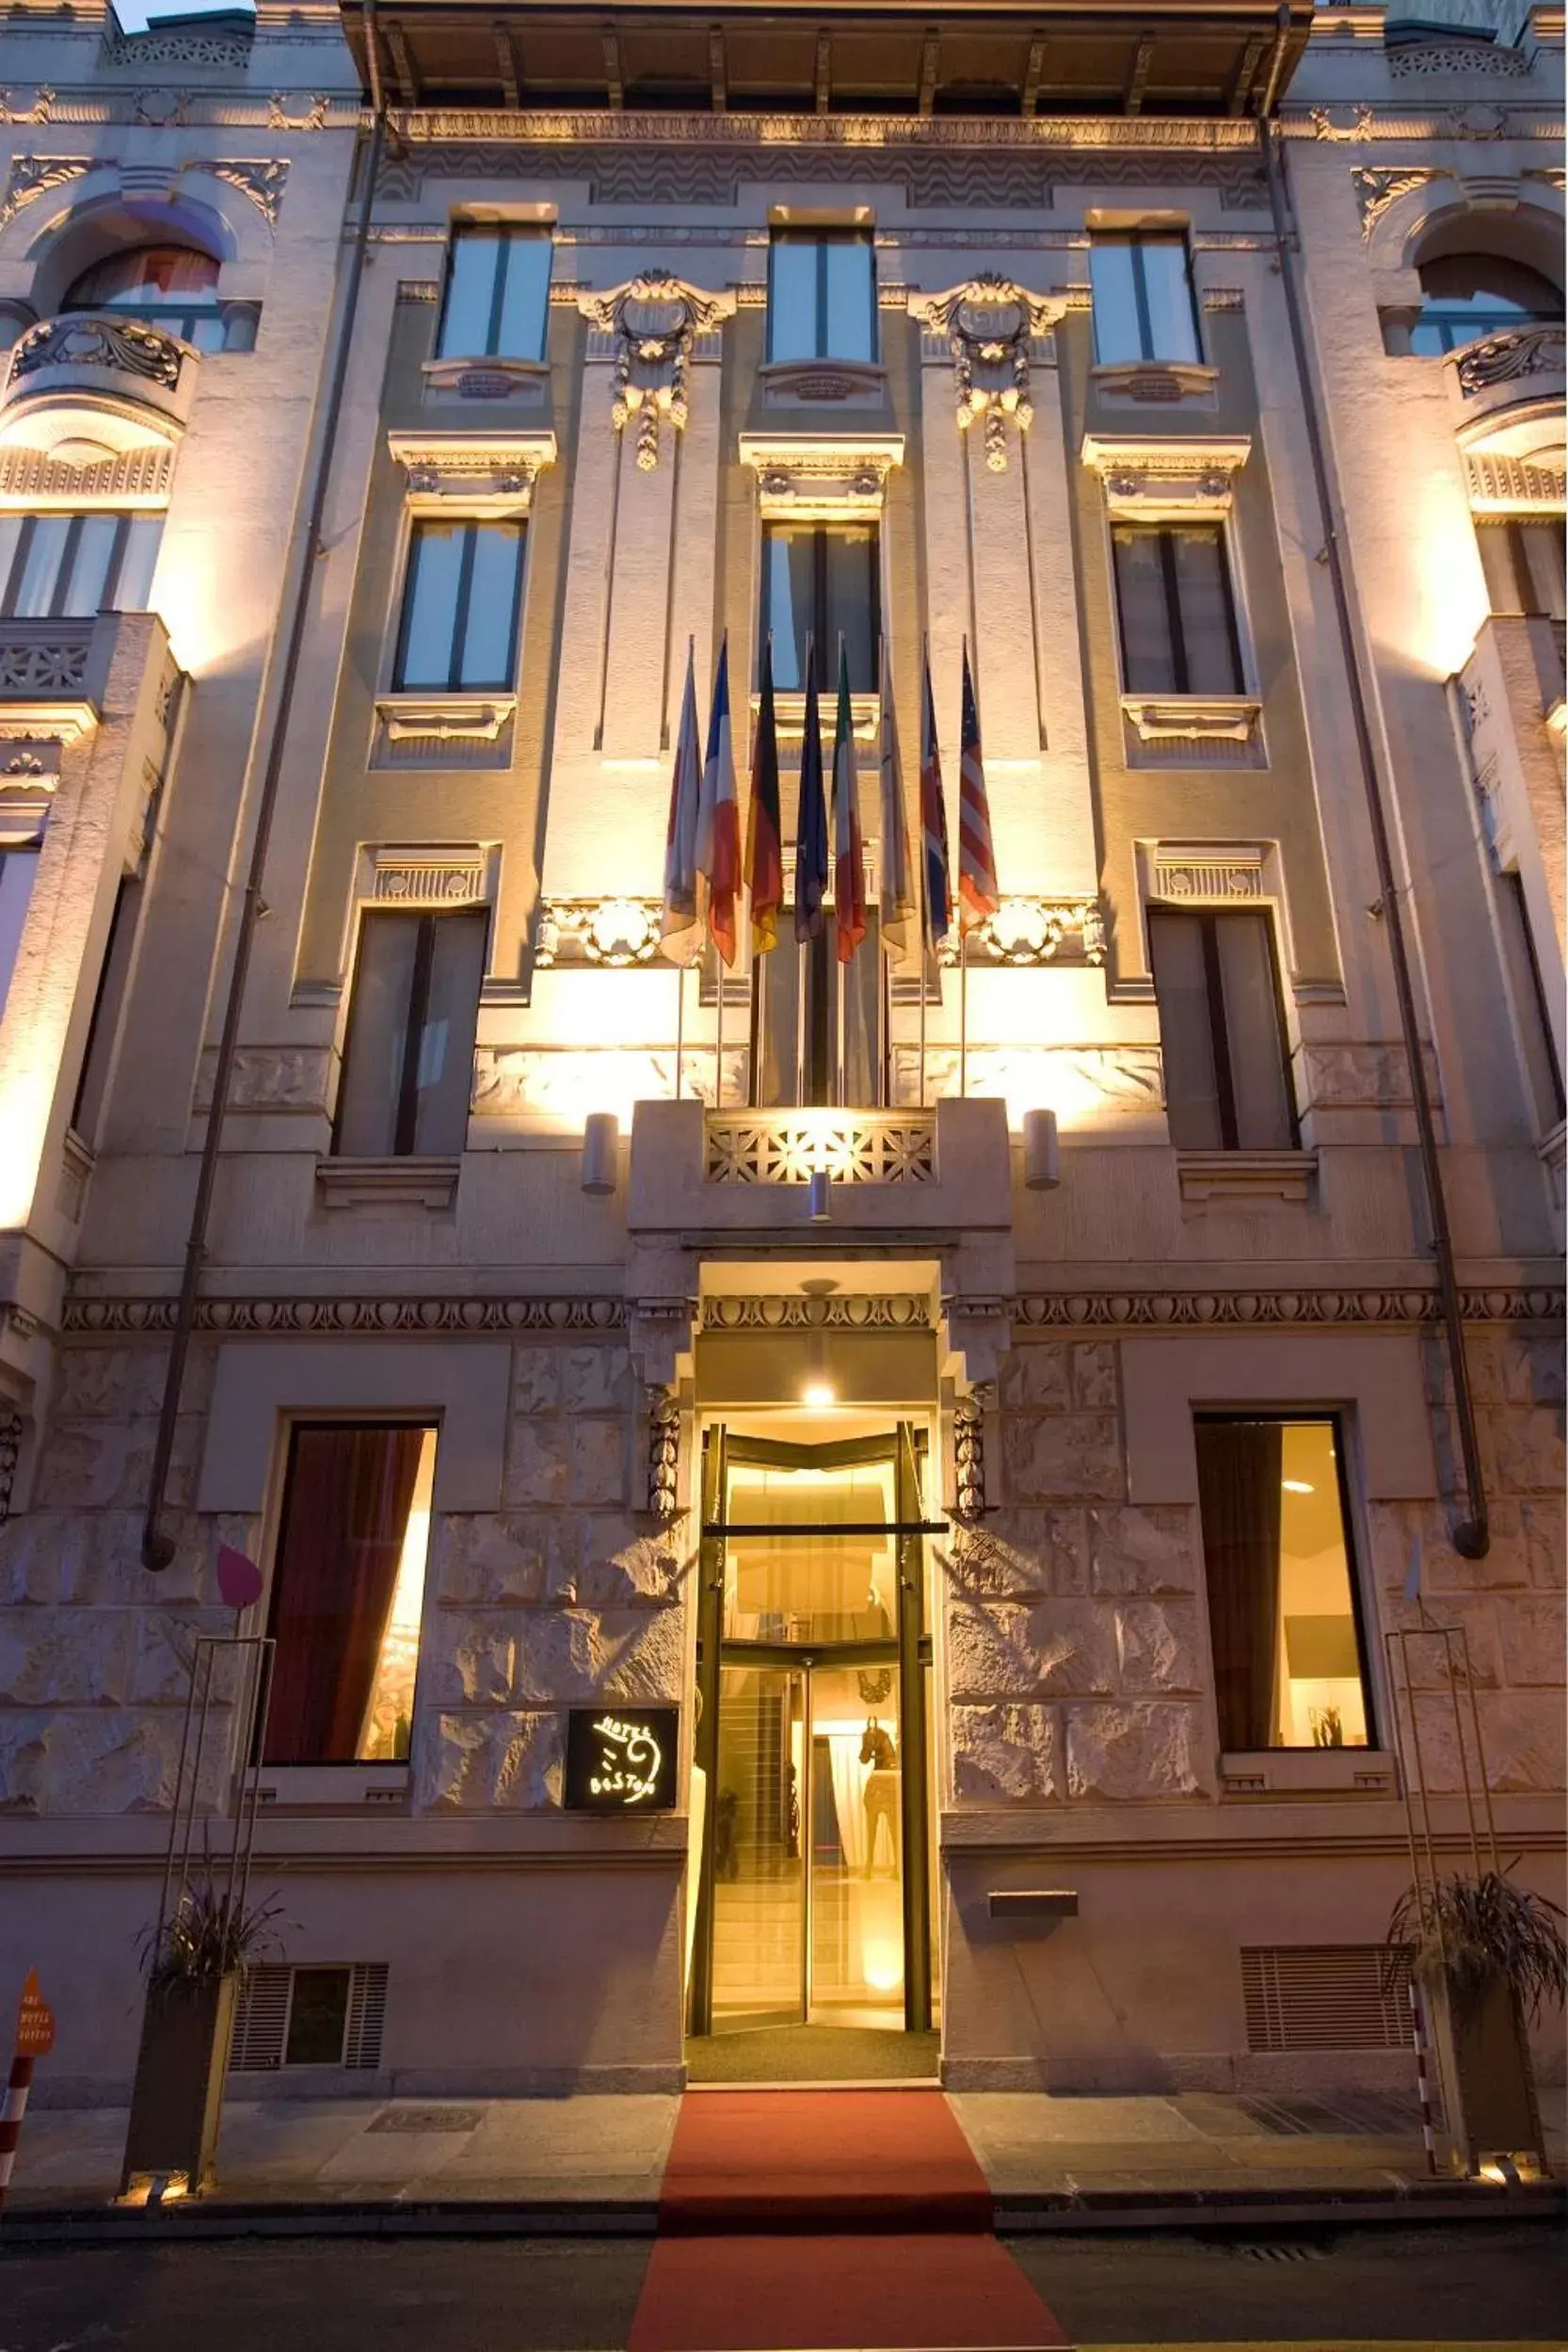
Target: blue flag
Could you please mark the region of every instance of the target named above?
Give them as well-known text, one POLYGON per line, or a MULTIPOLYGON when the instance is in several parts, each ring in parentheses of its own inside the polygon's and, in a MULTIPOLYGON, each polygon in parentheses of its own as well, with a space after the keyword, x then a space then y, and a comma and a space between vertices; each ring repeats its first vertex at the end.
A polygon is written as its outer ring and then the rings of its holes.
POLYGON ((829 876, 829 842, 814 652, 809 639, 807 648, 808 671, 804 738, 800 772, 794 891, 794 932, 797 943, 820 936, 824 922, 823 908, 829 876))

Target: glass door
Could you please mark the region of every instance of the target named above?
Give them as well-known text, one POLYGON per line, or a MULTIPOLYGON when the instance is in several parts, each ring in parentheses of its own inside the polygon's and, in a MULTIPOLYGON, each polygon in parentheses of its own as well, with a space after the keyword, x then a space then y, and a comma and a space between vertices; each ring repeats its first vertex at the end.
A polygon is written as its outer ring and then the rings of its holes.
POLYGON ((714 2028, 800 2023, 804 2015, 807 1918, 807 1672, 790 1666, 721 1667, 712 1853, 712 1967, 714 2028))
POLYGON ((855 2025, 904 2024, 904 1967, 903 1901, 904 1812, 895 1664, 836 1667, 825 1662, 808 1677, 812 1746, 809 1900, 811 1923, 807 2013, 811 2022, 855 2025))

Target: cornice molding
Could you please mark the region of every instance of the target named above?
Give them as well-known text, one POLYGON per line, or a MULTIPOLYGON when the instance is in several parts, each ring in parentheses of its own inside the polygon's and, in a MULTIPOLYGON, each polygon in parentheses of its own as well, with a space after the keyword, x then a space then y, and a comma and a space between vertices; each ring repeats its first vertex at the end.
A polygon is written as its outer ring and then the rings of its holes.
MULTIPOLYGON (((1023 1328, 1082 1329, 1345 1327, 1419 1328, 1441 1320, 1439 1293, 1420 1287, 1369 1287, 1312 1289, 1304 1288, 1213 1289, 1067 1290, 1020 1295, 1014 1303, 1015 1321, 1023 1328)), ((1568 1288, 1545 1286, 1462 1289, 1462 1310, 1465 1322, 1560 1321, 1568 1308, 1568 1288)))
MULTIPOLYGON (((197 1302, 196 1328, 214 1335, 278 1336, 477 1336, 494 1333, 610 1333, 625 1328, 628 1307, 621 1298, 573 1294, 494 1298, 407 1296, 206 1298, 197 1302)), ((62 1314, 62 1331, 74 1336, 162 1336, 174 1329, 178 1304, 172 1298, 69 1297, 62 1314)))

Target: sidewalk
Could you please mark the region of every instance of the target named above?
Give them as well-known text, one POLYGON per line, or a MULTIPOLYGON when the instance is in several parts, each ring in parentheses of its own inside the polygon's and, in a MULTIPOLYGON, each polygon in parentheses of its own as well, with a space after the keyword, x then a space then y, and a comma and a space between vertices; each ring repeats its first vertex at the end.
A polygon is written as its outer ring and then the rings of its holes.
MULTIPOLYGON (((125 2109, 30 2110, 24 2126, 3 2233, 136 2234, 252 2229, 488 2229, 539 2234, 652 2232, 678 2107, 675 2095, 456 2101, 230 2100, 226 2111, 216 2192, 155 2213, 112 2209, 126 2123, 125 2109)), ((1379 2094, 1345 2095, 1329 2104, 1304 2096, 1060 2097, 1042 2094, 950 2094, 949 2104, 992 2190, 998 2232, 1107 2226, 1187 2226, 1226 2218, 1357 2219, 1563 2211, 1563 2093, 1543 2094, 1554 2183, 1520 2188, 1428 2176, 1414 2107, 1379 2094)))

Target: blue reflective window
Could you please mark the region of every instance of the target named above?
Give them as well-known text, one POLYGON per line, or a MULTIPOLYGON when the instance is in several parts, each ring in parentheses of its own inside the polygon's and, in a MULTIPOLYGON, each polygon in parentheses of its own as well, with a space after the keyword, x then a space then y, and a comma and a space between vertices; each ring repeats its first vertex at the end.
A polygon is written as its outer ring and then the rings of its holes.
POLYGON ((877 356, 875 265, 870 231, 777 229, 771 238, 767 355, 770 362, 819 359, 874 361, 877 356))
POLYGON ((429 520, 415 524, 410 546, 393 682, 397 689, 442 692, 511 690, 515 683, 525 533, 521 523, 429 520))
POLYGON ((548 232, 538 230, 460 228, 454 233, 436 352, 441 358, 504 357, 538 361, 545 354, 552 248, 548 232))
POLYGON ((1107 232, 1094 235, 1091 245, 1091 271, 1096 354, 1100 364, 1123 364, 1145 361, 1199 362, 1202 353, 1187 243, 1179 232, 1107 232))

